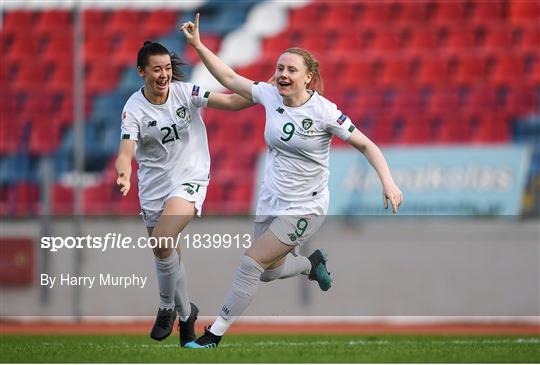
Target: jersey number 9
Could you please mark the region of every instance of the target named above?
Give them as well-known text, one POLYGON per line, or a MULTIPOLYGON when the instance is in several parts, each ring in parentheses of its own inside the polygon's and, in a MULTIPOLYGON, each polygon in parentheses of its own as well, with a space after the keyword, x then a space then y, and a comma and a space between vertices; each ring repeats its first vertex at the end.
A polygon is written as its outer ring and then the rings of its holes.
POLYGON ((295 128, 293 124, 289 122, 285 124, 284 125, 282 130, 286 136, 287 137, 280 137, 281 140, 285 142, 289 141, 292 138, 295 131, 295 128))

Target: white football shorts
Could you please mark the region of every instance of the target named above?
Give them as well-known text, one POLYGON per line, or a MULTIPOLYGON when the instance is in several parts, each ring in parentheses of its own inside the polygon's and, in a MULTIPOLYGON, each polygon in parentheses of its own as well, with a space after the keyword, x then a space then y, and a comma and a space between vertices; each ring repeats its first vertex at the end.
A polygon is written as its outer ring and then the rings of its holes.
POLYGON ((141 216, 147 227, 153 227, 155 226, 163 211, 166 202, 173 197, 178 197, 194 203, 197 216, 200 217, 202 212, 202 206, 204 202, 207 190, 207 187, 192 183, 184 183, 177 187, 163 198, 152 200, 141 200, 141 216))

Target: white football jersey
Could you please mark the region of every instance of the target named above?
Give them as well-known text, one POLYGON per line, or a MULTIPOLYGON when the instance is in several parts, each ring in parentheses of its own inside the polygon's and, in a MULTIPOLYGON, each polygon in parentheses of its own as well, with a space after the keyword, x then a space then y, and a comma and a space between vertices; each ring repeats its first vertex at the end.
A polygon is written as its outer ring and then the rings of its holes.
POLYGON ((145 201, 159 199, 165 196, 182 183, 193 183, 206 187, 209 181, 210 159, 206 129, 200 114, 200 108, 207 106, 209 92, 202 89, 198 86, 190 83, 178 82, 171 82, 167 100, 164 104, 156 105, 149 102, 142 93, 142 89, 132 94, 126 103, 122 115, 121 138, 137 141, 136 158, 139 165, 138 173, 139 183, 139 198, 145 201))
POLYGON ((265 108, 266 114, 266 121, 264 137, 268 148, 264 181, 264 187, 281 199, 289 201, 307 201, 324 194, 328 194, 329 160, 329 154, 331 139, 334 134, 344 140, 348 139, 355 128, 350 119, 345 115, 332 102, 315 92, 306 103, 298 107, 290 107, 283 104, 283 100, 276 87, 266 83, 261 82, 252 84, 252 97, 254 102, 262 104, 265 108))

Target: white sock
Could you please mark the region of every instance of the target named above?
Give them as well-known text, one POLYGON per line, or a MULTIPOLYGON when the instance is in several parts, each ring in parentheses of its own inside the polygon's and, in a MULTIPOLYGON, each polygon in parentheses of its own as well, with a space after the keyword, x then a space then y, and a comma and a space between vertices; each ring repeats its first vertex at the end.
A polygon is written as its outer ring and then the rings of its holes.
POLYGON ((224 331, 234 322, 235 318, 242 314, 252 301, 255 295, 260 282, 260 277, 264 270, 255 260, 248 256, 243 256, 230 289, 226 296, 219 316, 226 322, 222 322, 219 318, 216 321, 216 329, 212 326, 211 332, 217 335, 223 335, 224 331))
POLYGON ((284 263, 279 267, 265 270, 262 274, 260 280, 264 282, 268 282, 277 279, 283 279, 293 277, 301 274, 308 275, 311 269, 311 263, 307 257, 301 256, 295 256, 290 253, 286 255, 284 263))
POLYGON ((163 260, 155 256, 155 260, 158 283, 160 299, 160 308, 171 309, 175 309, 175 295, 177 283, 179 267, 178 255, 174 249, 171 255, 163 260))
POLYGON ((175 304, 179 317, 180 321, 186 321, 189 317, 191 313, 191 308, 190 301, 187 289, 187 279, 184 265, 180 258, 179 266, 178 277, 175 294, 175 304))
POLYGON ((234 322, 235 318, 231 318, 230 320, 227 320, 220 316, 218 316, 214 323, 211 325, 210 332, 218 336, 223 336, 228 329, 232 324, 234 322))

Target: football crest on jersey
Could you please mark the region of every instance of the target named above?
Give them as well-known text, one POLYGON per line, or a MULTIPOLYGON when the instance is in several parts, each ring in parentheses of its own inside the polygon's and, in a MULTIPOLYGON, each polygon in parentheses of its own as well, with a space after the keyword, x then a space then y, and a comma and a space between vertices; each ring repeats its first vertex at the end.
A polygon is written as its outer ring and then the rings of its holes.
POLYGON ((188 122, 191 120, 191 116, 188 109, 184 106, 180 106, 176 111, 176 113, 180 120, 185 121, 183 122, 188 122))
POLYGON ((307 118, 302 120, 302 126, 305 131, 309 130, 313 124, 313 121, 311 119, 307 118))

